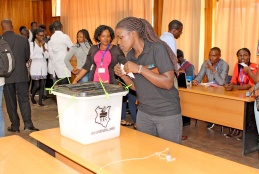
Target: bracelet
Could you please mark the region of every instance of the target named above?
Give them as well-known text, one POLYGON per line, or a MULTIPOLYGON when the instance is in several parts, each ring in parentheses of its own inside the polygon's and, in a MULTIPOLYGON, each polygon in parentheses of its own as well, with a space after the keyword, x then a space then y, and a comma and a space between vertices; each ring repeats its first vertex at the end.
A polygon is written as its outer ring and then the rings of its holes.
POLYGON ((139 75, 141 73, 142 65, 139 65, 138 72, 139 75))

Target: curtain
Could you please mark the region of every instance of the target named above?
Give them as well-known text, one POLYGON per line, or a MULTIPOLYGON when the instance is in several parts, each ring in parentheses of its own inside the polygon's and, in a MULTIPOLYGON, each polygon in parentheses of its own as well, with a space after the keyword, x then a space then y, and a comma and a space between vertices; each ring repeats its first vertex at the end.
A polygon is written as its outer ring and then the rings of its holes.
POLYGON ((218 7, 215 31, 215 45, 221 49, 222 53, 222 58, 229 63, 230 69, 228 74, 232 75, 235 64, 237 60, 236 52, 241 48, 246 47, 251 51, 251 62, 258 63, 256 56, 256 51, 259 38, 259 0, 218 0, 218 7))
POLYGON ((176 40, 177 44, 177 48, 182 50, 184 52, 185 58, 193 64, 195 68, 195 72, 197 73, 199 69, 199 61, 203 61, 203 52, 205 51, 200 51, 200 41, 204 44, 204 40, 200 39, 201 35, 200 34, 204 33, 203 30, 204 30, 201 24, 201 21, 205 22, 201 17, 203 13, 204 9, 201 8, 205 0, 164 0, 163 7, 162 29, 161 33, 168 31, 168 23, 174 19, 181 21, 183 24, 183 32, 181 36, 176 40), (198 55, 202 52, 202 56, 198 55))
POLYGON ((83 29, 87 29, 93 42, 94 42, 93 38, 95 29, 100 25, 107 25, 114 29, 117 23, 122 19, 129 16, 133 16, 146 19, 148 21, 152 24, 153 16, 152 18, 153 12, 153 0, 86 0, 61 0, 61 14, 60 19, 63 26, 63 31, 70 36, 71 39, 75 44, 76 40, 76 34, 78 30, 83 29))

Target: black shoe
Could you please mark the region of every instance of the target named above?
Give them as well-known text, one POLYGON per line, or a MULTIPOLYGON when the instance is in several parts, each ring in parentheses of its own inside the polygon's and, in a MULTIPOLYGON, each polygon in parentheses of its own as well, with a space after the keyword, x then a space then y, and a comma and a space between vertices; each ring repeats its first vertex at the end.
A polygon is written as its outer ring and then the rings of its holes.
POLYGON ((34 98, 31 98, 31 101, 33 105, 36 105, 37 103, 34 98))
POLYGON ((12 132, 16 132, 16 133, 20 132, 19 128, 18 130, 15 130, 10 127, 9 128, 8 126, 7 131, 12 132))
POLYGON ((46 100, 48 97, 45 95, 43 95, 42 100, 46 100))
POLYGON ((208 129, 212 129, 214 126, 214 124, 212 123, 208 123, 207 127, 208 129))
POLYGON ((42 103, 39 103, 40 108, 41 107, 43 107, 47 108, 48 106, 42 103))
POLYGON ((24 127, 24 130, 27 131, 39 131, 39 129, 34 127, 34 126, 30 127, 24 127))

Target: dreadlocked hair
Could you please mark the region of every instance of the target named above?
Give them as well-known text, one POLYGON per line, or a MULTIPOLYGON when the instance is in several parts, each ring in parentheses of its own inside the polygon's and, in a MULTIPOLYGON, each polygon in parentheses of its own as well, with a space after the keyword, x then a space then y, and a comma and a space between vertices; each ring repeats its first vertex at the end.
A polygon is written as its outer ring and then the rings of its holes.
POLYGON ((144 19, 133 17, 127 17, 123 19, 116 25, 116 29, 121 28, 123 28, 129 31, 137 31, 138 34, 140 38, 148 40, 150 42, 159 42, 163 44, 166 48, 168 52, 176 71, 178 68, 177 60, 176 56, 166 42, 162 41, 156 34, 154 29, 148 21, 144 19))

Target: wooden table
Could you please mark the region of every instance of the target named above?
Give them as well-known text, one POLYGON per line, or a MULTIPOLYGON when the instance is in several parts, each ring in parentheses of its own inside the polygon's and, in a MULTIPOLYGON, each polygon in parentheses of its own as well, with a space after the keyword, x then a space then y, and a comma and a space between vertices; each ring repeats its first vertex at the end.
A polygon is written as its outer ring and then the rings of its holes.
POLYGON ((243 147, 242 151, 243 155, 250 153, 258 149, 258 134, 255 121, 254 110, 254 98, 250 97, 246 97, 246 91, 242 90, 226 91, 224 87, 208 87, 200 85, 198 86, 194 86, 190 89, 184 88, 179 88, 179 93, 181 105, 182 113, 184 115, 192 118, 209 122, 241 130, 243 130, 243 147))
POLYGON ((9 136, 0 138, 0 174, 29 174, 33 173, 38 174, 49 174, 53 173, 58 174, 73 174, 78 172, 56 159, 20 137, 16 135, 12 135, 14 136, 9 136))
POLYGON ((60 131, 59 128, 52 129, 31 133, 30 135, 38 141, 39 147, 47 147, 55 152, 55 157, 77 169, 81 173, 89 173, 87 174, 97 173, 100 168, 115 161, 128 159, 146 157, 156 152, 160 152, 168 148, 172 157, 177 159, 171 162, 154 157, 152 157, 142 160, 136 160, 121 162, 109 165, 99 172, 103 174, 109 173, 116 174, 161 174, 188 174, 192 173, 197 174, 211 174, 226 173, 233 174, 231 173, 240 174, 246 173, 253 174, 258 174, 259 170, 234 162, 218 157, 196 150, 177 144, 149 135, 140 132, 126 127, 121 127, 121 133, 120 137, 115 138, 87 145, 83 145, 77 142, 60 135, 60 131))

